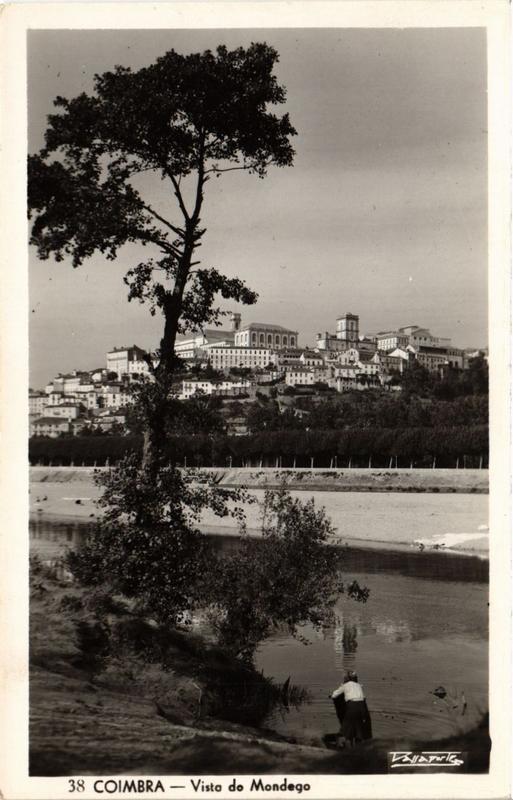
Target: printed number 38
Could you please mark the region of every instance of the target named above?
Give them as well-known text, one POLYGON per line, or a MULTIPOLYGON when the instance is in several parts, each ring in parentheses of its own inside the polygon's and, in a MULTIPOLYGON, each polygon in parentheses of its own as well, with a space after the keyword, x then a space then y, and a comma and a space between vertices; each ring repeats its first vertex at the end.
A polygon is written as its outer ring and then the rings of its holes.
POLYGON ((82 792, 85 790, 84 781, 82 778, 77 780, 73 779, 69 779, 69 787, 68 791, 71 793, 76 792, 82 792))

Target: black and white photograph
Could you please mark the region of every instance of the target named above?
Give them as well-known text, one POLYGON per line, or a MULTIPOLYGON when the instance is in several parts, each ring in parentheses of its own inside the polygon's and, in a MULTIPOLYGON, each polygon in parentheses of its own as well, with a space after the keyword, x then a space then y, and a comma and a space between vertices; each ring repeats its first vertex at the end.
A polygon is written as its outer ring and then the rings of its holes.
MULTIPOLYGON (((191 24, 125 25, 120 4, 115 25, 97 24, 27 25, 24 195, 26 210, 28 376, 17 413, 23 414, 26 514, 17 514, 26 543, 20 580, 27 597, 27 776, 37 797, 136 797, 370 796, 357 776, 371 776, 377 791, 396 774, 411 797, 449 796, 466 776, 486 793, 493 770, 504 770, 507 739, 496 734, 511 694, 506 650, 510 629, 497 630, 492 613, 509 615, 509 513, 499 490, 507 476, 493 466, 508 461, 507 374, 509 340, 496 329, 507 320, 508 262, 490 264, 494 159, 490 146, 490 43, 486 24, 383 25, 369 13, 365 26, 342 23, 344 2, 336 24, 319 26, 310 2, 311 23, 263 24, 191 24), (491 308, 503 273, 502 296, 491 308)), ((507 25, 507 4, 490 4, 507 25)))

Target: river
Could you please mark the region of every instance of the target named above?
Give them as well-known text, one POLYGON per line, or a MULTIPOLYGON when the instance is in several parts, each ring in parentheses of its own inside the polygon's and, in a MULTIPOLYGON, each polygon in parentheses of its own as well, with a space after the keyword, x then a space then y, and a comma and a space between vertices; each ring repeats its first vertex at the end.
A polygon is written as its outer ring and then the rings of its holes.
MULTIPOLYGON (((282 630, 263 644, 257 654, 257 666, 280 683, 287 679, 308 691, 308 701, 295 708, 276 710, 265 724, 281 733, 305 741, 318 741, 321 735, 337 730, 337 721, 329 693, 340 683, 345 668, 355 669, 365 689, 376 738, 438 739, 472 727, 488 707, 488 561, 474 556, 410 550, 393 552, 349 547, 343 551, 344 574, 371 589, 366 605, 342 597, 337 607, 338 625, 321 634, 306 626, 300 633, 310 644, 304 645, 282 630), (440 685, 448 692, 443 700, 431 693, 440 685)), ((486 520, 486 497, 459 495, 357 495, 361 508, 348 507, 348 494, 330 494, 330 500, 336 503, 343 520, 380 531, 380 538, 395 526, 415 526, 415 533, 477 530, 486 520)), ((48 561, 62 553, 64 547, 74 547, 87 529, 87 523, 53 523, 42 520, 30 522, 31 551, 48 561)), ((236 545, 233 538, 215 537, 220 547, 228 549, 236 545)))

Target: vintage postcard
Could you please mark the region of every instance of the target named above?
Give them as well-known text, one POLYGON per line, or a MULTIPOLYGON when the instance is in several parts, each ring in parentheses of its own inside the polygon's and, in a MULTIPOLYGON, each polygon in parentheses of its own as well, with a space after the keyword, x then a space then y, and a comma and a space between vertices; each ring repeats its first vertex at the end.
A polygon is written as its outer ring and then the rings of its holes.
POLYGON ((2 745, 0 791, 5 800, 130 798, 503 798, 511 794, 510 296, 510 10, 507 2, 362 2, 7 4, 1 16, 2 190, 2 745))

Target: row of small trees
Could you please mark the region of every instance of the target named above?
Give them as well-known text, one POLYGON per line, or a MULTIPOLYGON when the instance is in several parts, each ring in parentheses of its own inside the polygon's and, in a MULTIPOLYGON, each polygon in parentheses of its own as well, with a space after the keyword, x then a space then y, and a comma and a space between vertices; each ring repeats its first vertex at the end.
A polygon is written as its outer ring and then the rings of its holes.
MULTIPOLYGON (((488 453, 488 427, 484 425, 466 427, 410 428, 402 430, 385 428, 345 429, 339 430, 265 431, 244 437, 202 434, 172 437, 169 448, 169 460, 180 465, 214 467, 218 466, 345 467, 385 466, 394 467, 424 466, 455 467, 487 467, 488 453)), ((116 436, 112 437, 78 437, 67 439, 31 439, 30 444, 30 464, 87 466, 113 464, 130 452, 140 452, 143 439, 139 436, 116 436)))

